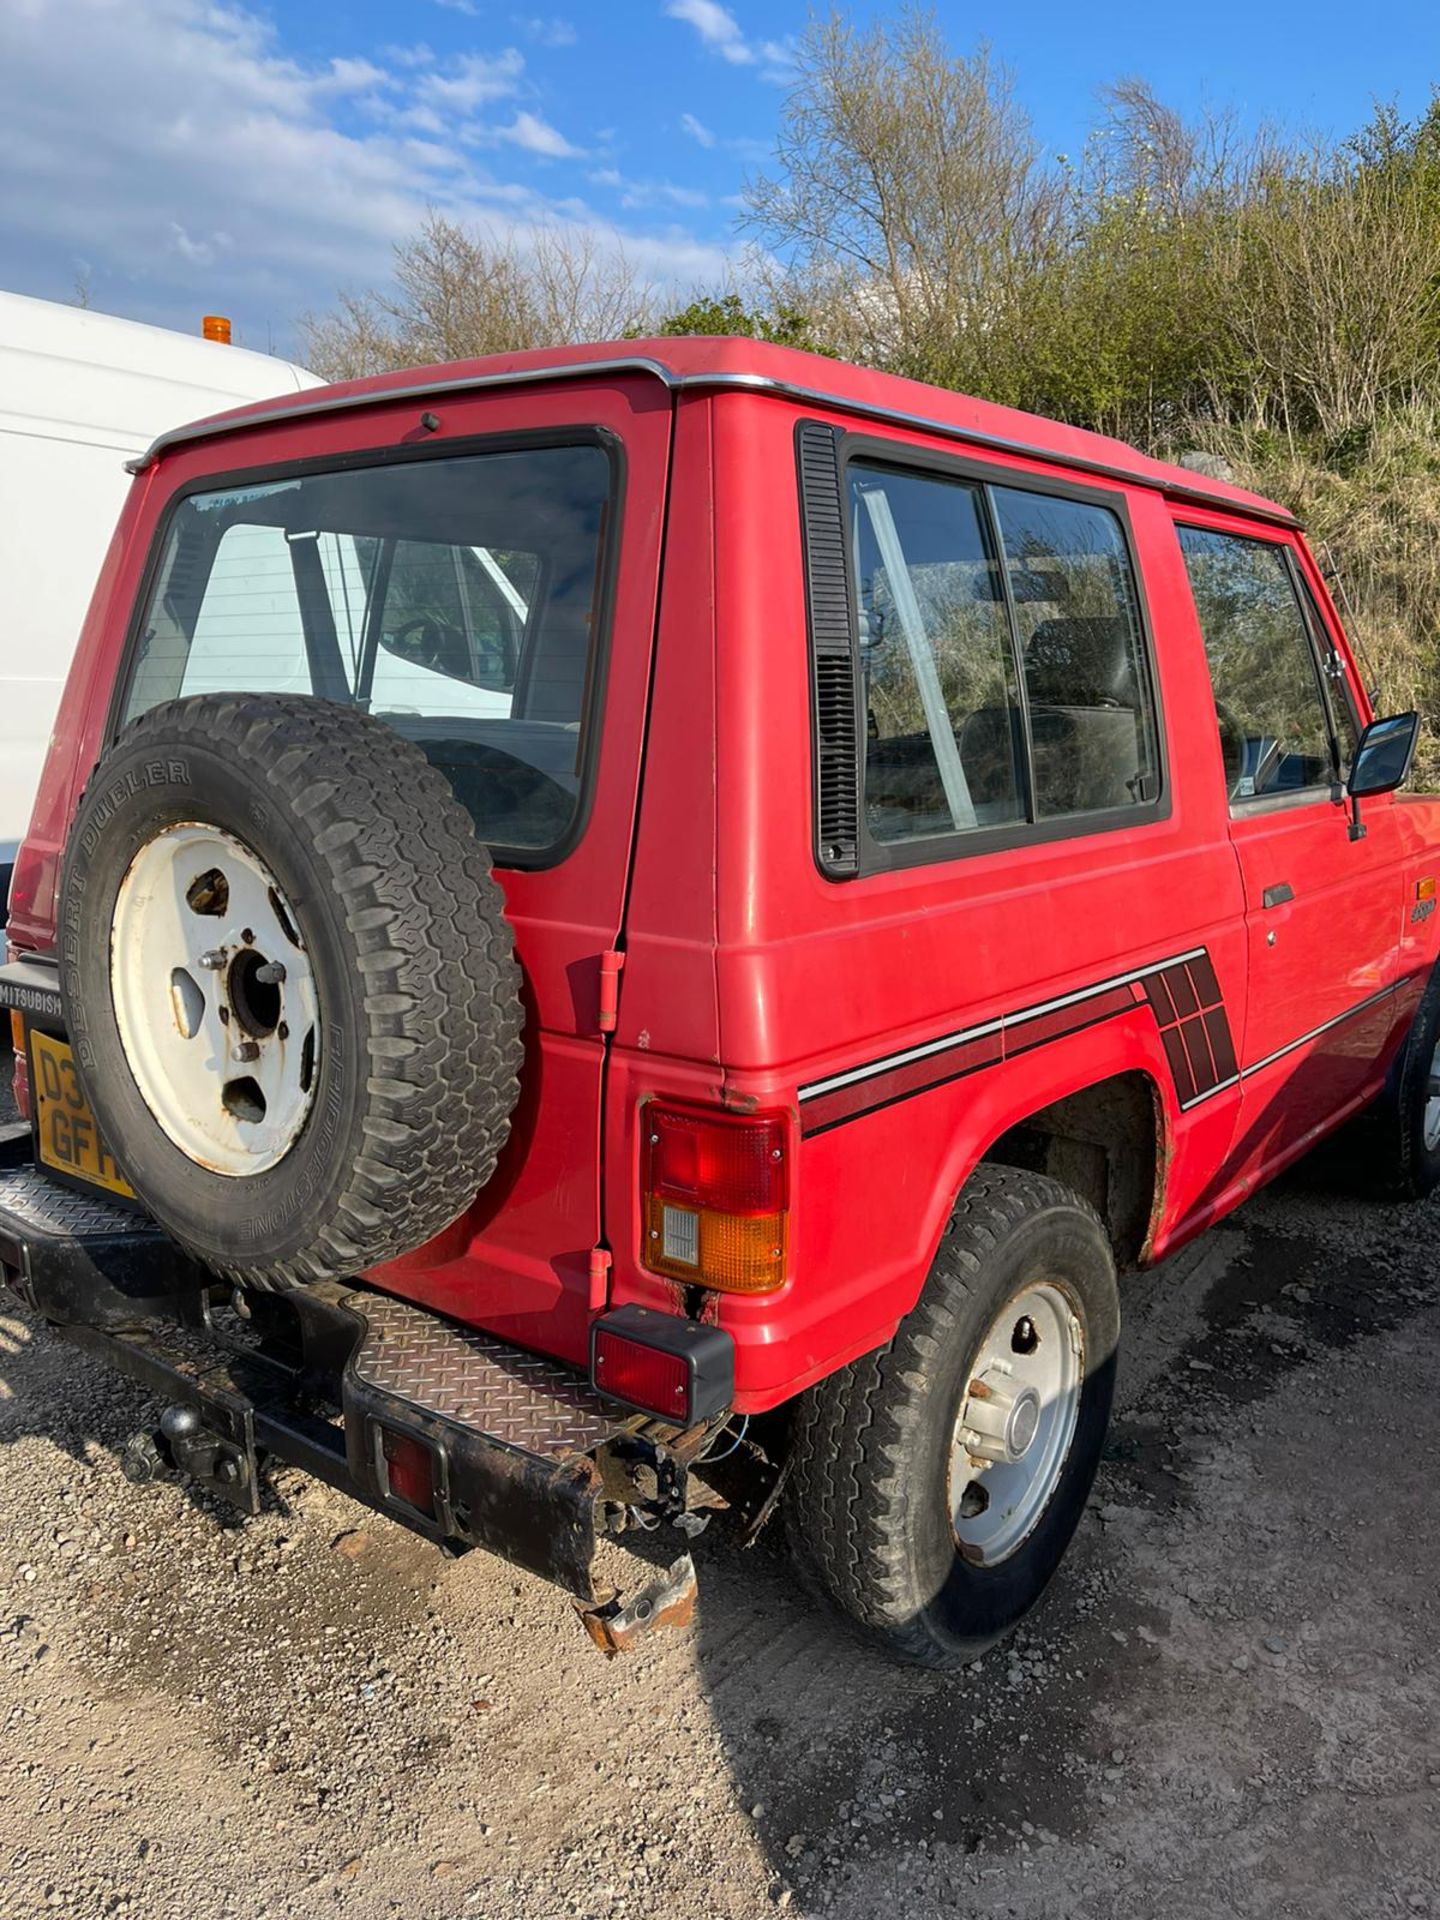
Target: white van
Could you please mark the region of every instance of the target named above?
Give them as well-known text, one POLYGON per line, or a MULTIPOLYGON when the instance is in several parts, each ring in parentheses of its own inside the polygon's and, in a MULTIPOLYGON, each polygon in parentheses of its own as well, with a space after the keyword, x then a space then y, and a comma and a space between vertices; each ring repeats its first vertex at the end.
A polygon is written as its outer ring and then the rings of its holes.
POLYGON ((321 384, 308 371, 272 356, 68 306, 0 292, 0 574, 5 596, 0 632, 0 927, 12 864, 28 821, 58 702, 96 578, 129 484, 125 465, 164 431, 235 406, 321 384))

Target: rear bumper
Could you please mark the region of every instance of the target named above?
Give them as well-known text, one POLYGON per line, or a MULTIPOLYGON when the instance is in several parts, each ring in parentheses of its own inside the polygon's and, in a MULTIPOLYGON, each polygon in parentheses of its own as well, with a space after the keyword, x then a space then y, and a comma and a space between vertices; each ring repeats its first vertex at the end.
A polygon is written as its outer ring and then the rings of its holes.
POLYGON ((13 1137, 0 1146, 0 1281, 65 1339, 167 1401, 167 1416, 136 1457, 137 1471, 184 1471, 247 1512, 258 1512, 266 1462, 285 1460, 453 1552, 481 1546, 560 1586, 587 1607, 616 1606, 593 1572, 597 1541, 604 1532, 667 1521, 698 1531, 686 1509, 690 1467, 710 1436, 708 1427, 674 1430, 600 1399, 582 1374, 362 1286, 336 1284, 253 1298, 248 1319, 152 1225, 135 1212, 58 1187, 34 1169, 26 1140, 13 1137), (390 1483, 396 1443, 406 1450, 405 1494, 390 1483))

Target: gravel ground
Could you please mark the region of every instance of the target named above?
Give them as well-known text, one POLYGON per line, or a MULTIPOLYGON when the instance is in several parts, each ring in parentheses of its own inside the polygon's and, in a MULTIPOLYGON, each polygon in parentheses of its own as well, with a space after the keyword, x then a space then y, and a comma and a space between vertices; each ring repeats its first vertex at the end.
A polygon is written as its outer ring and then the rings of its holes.
POLYGON ((137 1493, 120 1478, 115 1451, 153 1408, 14 1309, 0 1311, 0 1898, 3 1920, 57 1912, 164 1920, 313 1916, 639 1920, 790 1914, 1192 1917, 1440 1914, 1440 1546, 1435 1487, 1440 1458, 1440 1279, 1432 1254, 1440 1208, 1367 1209, 1295 1180, 1130 1289, 1120 1409, 1105 1468, 1070 1559, 1023 1636, 958 1679, 894 1669, 852 1642, 793 1588, 775 1540, 742 1553, 716 1527, 696 1544, 703 1599, 696 1629, 606 1665, 555 1592, 478 1554, 453 1563, 326 1489, 282 1472, 263 1517, 237 1526, 172 1484, 137 1493))

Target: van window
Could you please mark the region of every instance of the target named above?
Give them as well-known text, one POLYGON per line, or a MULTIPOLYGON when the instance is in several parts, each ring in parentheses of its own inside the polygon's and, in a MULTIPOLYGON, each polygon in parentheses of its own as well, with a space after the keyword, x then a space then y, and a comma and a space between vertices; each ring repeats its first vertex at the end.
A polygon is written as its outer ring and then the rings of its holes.
POLYGON ((377 465, 185 496, 171 515, 145 615, 125 712, 126 721, 165 699, 221 691, 306 694, 366 708, 418 743, 450 780, 482 838, 498 851, 543 852, 564 840, 577 814, 588 742, 585 711, 601 594, 602 542, 611 492, 610 460, 599 445, 582 444, 377 465))
POLYGON ((959 477, 852 462, 849 468, 850 533, 858 600, 859 652, 865 722, 864 799, 869 838, 882 844, 1131 809, 1157 799, 1159 790, 1157 725, 1128 550, 1118 518, 1105 507, 1027 490, 989 487, 959 477))
POLYGON ((1306 621, 1282 545, 1188 526, 1177 529, 1202 631, 1212 683, 1228 794, 1239 803, 1330 785, 1339 776, 1330 720, 1306 621))

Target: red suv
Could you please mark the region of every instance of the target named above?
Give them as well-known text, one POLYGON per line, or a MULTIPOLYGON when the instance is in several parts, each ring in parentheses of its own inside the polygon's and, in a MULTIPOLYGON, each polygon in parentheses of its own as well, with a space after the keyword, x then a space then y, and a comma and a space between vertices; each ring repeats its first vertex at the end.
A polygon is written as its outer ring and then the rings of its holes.
POLYGON ((171 1403, 124 1459, 136 1479, 183 1471, 255 1511, 267 1455, 296 1462, 441 1543, 492 1548, 571 1589, 608 1648, 689 1609, 695 1575, 685 1552, 628 1602, 596 1587, 596 1538, 655 1525, 693 1535, 728 1496, 759 1522, 779 1500, 797 1556, 846 1614, 902 1655, 942 1667, 972 1658, 1031 1604, 1061 1557, 1085 1501, 1106 1431, 1121 1320, 1116 1271, 1161 1259, 1343 1123, 1380 1186, 1418 1195, 1440 1175, 1435 803, 1396 797, 1415 747, 1415 715, 1375 720, 1320 572, 1284 509, 1091 434, 748 340, 673 340, 518 356, 325 388, 168 434, 144 458, 95 594, 12 892, 3 999, 13 1010, 21 1110, 0 1192, 0 1264, 32 1308, 171 1403), (742 1496, 724 1477, 741 1463, 769 1480, 742 1496))

